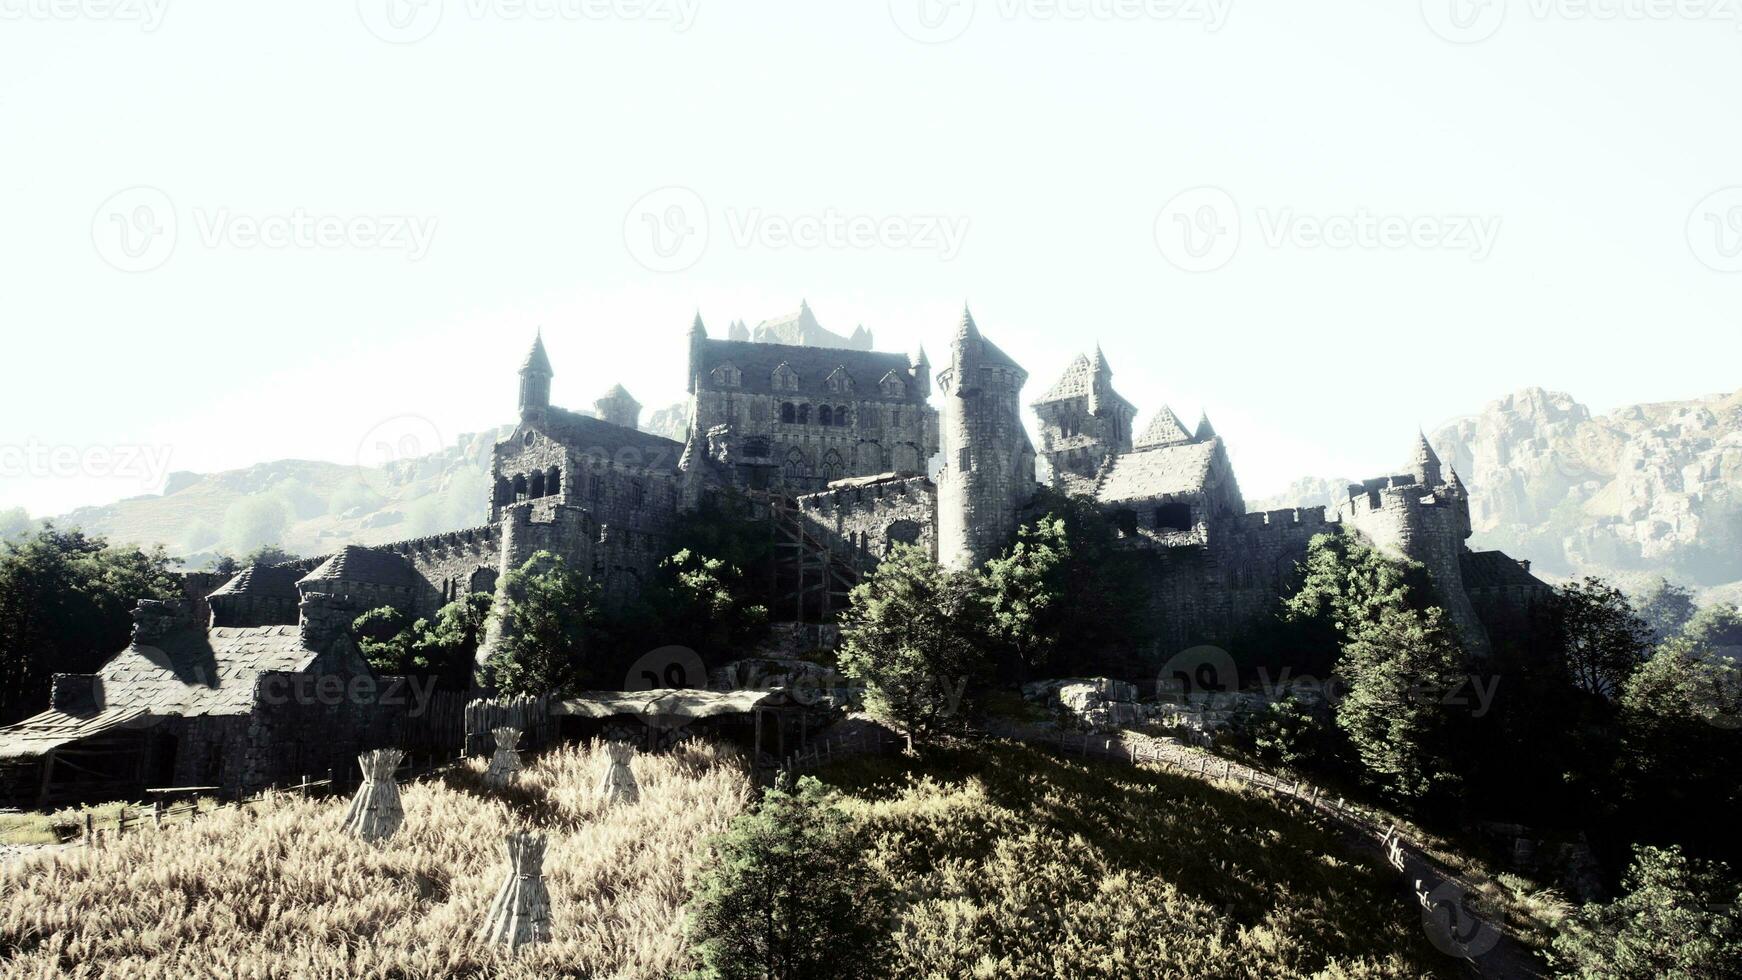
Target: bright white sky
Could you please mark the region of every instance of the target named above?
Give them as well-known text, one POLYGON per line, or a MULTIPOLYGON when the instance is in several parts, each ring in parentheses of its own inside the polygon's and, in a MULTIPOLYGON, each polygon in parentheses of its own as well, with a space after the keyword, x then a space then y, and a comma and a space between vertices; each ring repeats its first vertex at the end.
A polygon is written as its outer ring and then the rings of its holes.
POLYGON ((619 381, 651 409, 682 397, 685 330, 698 307, 717 337, 734 317, 754 323, 809 302, 826 327, 870 326, 883 349, 942 348, 966 298, 984 332, 1031 369, 1030 398, 1098 339, 1143 421, 1164 400, 1189 422, 1207 407, 1253 497, 1307 474, 1360 476, 1396 468, 1416 433, 1523 385, 1564 389, 1597 409, 1742 387, 1741 275, 1730 273, 1742 223, 1742 185, 1736 86, 1742 27, 1722 6, 1706 17, 1653 18, 1655 7, 1514 2, 1233 0, 1214 31, 1199 0, 1171 19, 1134 0, 754 0, 616 0, 617 18, 604 0, 423 0, 267 4, 193 0, 0 0, 0 504, 47 515, 152 489, 137 466, 71 452, 148 450, 171 469, 211 471, 289 456, 351 462, 372 430, 408 414, 451 437, 512 420, 517 365, 541 325, 555 366, 555 401, 579 408, 619 381), (1408 221, 1447 245, 1328 248, 1310 236, 1359 214, 1408 221), (300 213, 350 222, 325 245, 260 246, 246 236, 300 213), (877 219, 883 241, 794 245, 780 234, 829 217, 877 219), (1217 225, 1231 203, 1240 245, 1196 259, 1167 235, 1217 225), (370 221, 436 223, 419 253, 367 241, 370 221), (653 250, 645 215, 694 228, 698 201, 707 238, 687 237, 669 261, 653 250), (1455 215, 1500 225, 1481 258, 1455 215), (167 210, 175 235, 123 240, 117 219, 163 229, 167 210), (940 220, 964 233, 949 255, 932 234, 940 220), (1461 35, 1448 13, 1477 17, 1461 35))

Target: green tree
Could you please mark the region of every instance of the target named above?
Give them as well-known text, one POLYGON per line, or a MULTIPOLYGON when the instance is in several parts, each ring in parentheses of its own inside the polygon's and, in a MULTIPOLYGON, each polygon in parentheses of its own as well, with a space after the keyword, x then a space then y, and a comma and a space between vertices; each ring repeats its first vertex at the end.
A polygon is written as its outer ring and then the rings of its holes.
POLYGON ((1677 637, 1687 645, 1681 649, 1692 655, 1707 657, 1717 656, 1742 657, 1742 617, 1734 608, 1727 606, 1708 606, 1700 609, 1684 626, 1677 637))
POLYGON ((1667 578, 1660 578, 1657 582, 1640 594, 1635 603, 1639 617, 1652 633, 1651 643, 1655 646, 1681 631, 1694 616, 1697 608, 1691 590, 1670 582, 1667 578))
POLYGON ((161 547, 148 550, 110 546, 104 539, 45 525, 28 538, 0 543, 0 723, 12 723, 47 707, 52 673, 92 673, 130 641, 132 611, 140 599, 175 599, 183 595, 172 569, 174 563, 161 547))
POLYGON ((507 575, 503 583, 506 605, 490 628, 501 632, 486 666, 492 685, 506 695, 542 695, 567 689, 592 676, 585 659, 589 647, 595 640, 600 613, 598 587, 585 575, 569 567, 560 556, 541 550, 507 575))
POLYGON ((443 689, 462 690, 469 686, 475 656, 485 633, 494 597, 487 593, 470 593, 443 606, 432 620, 421 618, 411 621, 396 607, 381 607, 364 613, 353 622, 352 633, 364 658, 380 674, 434 677, 443 689))
POLYGON ((663 560, 644 598, 661 623, 661 633, 678 644, 694 649, 710 663, 742 656, 767 632, 768 609, 757 602, 742 570, 726 562, 685 548, 663 560))
POLYGON ((1563 656, 1568 675, 1574 684, 1587 692, 1612 698, 1644 660, 1650 649, 1652 634, 1650 627, 1635 614, 1633 606, 1621 591, 1596 578, 1588 577, 1582 581, 1565 584, 1555 590, 1554 606, 1564 644, 1563 656))
POLYGON ((1071 618, 1064 604, 1071 561, 1071 544, 1062 519, 1050 515, 1033 524, 1019 527, 1015 541, 1004 555, 987 561, 981 573, 987 597, 988 627, 993 641, 1006 650, 1018 682, 1024 680, 1034 671, 1044 669, 1066 637, 1071 618))
POLYGON ((21 507, 15 507, 0 512, 0 542, 15 540, 24 537, 38 524, 30 518, 27 511, 21 507))
POLYGON ((1261 707, 1244 711, 1235 719, 1234 727, 1240 739, 1259 758, 1293 770, 1335 768, 1334 761, 1344 751, 1337 732, 1323 707, 1291 694, 1287 694, 1261 707))
POLYGON ((727 831, 712 841, 712 859, 687 910, 692 949, 701 966, 695 980, 818 980, 880 976, 878 948, 885 940, 874 876, 861 860, 861 847, 850 823, 818 780, 804 776, 794 791, 781 786, 767 788, 758 807, 735 818, 727 831))
POLYGON ((869 713, 904 730, 912 743, 922 742, 960 723, 971 692, 983 680, 987 661, 981 645, 983 606, 975 574, 941 569, 923 549, 898 545, 873 573, 853 589, 842 627, 841 671, 866 687, 865 705, 869 713))
POLYGON ((1560 976, 1580 980, 1697 980, 1742 976, 1742 893, 1725 865, 1696 861, 1684 856, 1679 848, 1637 847, 1620 898, 1608 904, 1589 904, 1568 918, 1552 943, 1560 976))
POLYGON ((1457 783, 1456 736, 1448 695, 1466 681, 1464 657, 1442 608, 1426 604, 1432 590, 1420 565, 1392 558, 1347 533, 1335 532, 1316 536, 1310 544, 1301 587, 1284 605, 1287 619, 1320 621, 1340 638, 1340 651, 1333 672, 1338 687, 1333 716, 1360 764, 1364 778, 1387 797, 1408 803, 1451 788, 1457 783))

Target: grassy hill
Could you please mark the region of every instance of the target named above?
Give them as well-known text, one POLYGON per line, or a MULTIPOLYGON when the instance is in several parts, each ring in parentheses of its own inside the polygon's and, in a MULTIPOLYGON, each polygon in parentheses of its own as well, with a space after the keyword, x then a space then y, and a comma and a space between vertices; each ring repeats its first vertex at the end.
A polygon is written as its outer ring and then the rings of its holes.
MULTIPOLYGON (((382 847, 367 846, 339 832, 343 801, 279 800, 124 839, 114 846, 28 858, 0 878, 0 971, 9 976, 552 976, 671 977, 689 968, 681 910, 712 835, 752 798, 738 754, 694 745, 675 754, 637 759, 644 800, 632 808, 603 808, 593 795, 603 758, 585 747, 560 750, 533 763, 525 789, 506 798, 483 789, 474 768, 405 790, 407 826, 382 847), (517 820, 538 824, 553 836, 546 868, 553 900, 554 941, 512 960, 479 948, 469 940, 503 872, 500 835, 517 820)), ((930 750, 922 763, 886 756, 839 763, 819 775, 844 793, 844 807, 867 830, 867 860, 889 887, 896 951, 882 972, 891 977, 1413 977, 1458 975, 1458 963, 1434 951, 1393 876, 1376 859, 1356 857, 1335 833, 1286 814, 1272 802, 1233 788, 1111 762, 1069 759, 1006 742, 930 750)))

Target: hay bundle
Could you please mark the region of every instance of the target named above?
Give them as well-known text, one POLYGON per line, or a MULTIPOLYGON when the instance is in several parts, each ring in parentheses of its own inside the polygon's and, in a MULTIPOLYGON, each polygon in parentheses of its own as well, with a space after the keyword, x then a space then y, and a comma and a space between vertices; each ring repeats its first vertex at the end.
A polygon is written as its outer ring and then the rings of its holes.
POLYGON ((621 742, 607 742, 604 747, 610 763, 600 783, 600 794, 607 803, 635 804, 639 799, 639 788, 630 765, 635 753, 634 746, 621 742))
POLYGON ((499 727, 491 730, 497 747, 484 777, 486 784, 497 789, 502 789, 513 783, 520 768, 520 762, 518 754, 518 744, 522 734, 520 730, 510 727, 499 727))
POLYGON ((392 836, 403 823, 404 812, 399 791, 394 775, 404 755, 401 750, 389 748, 365 752, 358 757, 363 779, 345 818, 346 829, 365 841, 380 841, 392 836))
POLYGON ((517 831, 506 835, 506 848, 510 865, 508 876, 492 903, 477 937, 483 942, 502 945, 513 951, 524 945, 549 941, 551 937, 549 894, 541 871, 548 840, 543 834, 517 831))

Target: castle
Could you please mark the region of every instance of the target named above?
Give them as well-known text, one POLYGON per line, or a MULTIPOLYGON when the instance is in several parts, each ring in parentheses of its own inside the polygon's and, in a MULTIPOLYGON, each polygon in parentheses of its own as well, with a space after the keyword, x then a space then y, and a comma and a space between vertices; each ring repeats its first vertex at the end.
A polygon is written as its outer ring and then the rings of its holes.
POLYGON ((357 746, 378 742, 391 718, 365 706, 268 697, 273 687, 312 681, 374 682, 347 629, 357 614, 386 605, 425 618, 464 593, 501 593, 506 575, 539 551, 551 551, 598 582, 609 599, 633 596, 670 550, 675 522, 709 502, 746 504, 778 542, 769 577, 772 619, 816 623, 841 607, 851 586, 898 543, 922 547, 946 568, 972 568, 1001 553, 1019 525, 1040 516, 1040 473, 1058 490, 1094 500, 1144 569, 1130 588, 1146 619, 1146 649, 1111 652, 1107 670, 1137 676, 1187 648, 1207 644, 1231 647, 1293 590, 1312 537, 1341 524, 1388 552, 1420 562, 1470 654, 1486 656, 1494 629, 1510 636, 1547 588, 1522 564, 1498 552, 1472 552, 1469 492, 1420 437, 1408 470, 1350 486, 1335 506, 1248 513, 1224 442, 1205 416, 1189 431, 1165 405, 1138 431, 1136 407, 1113 388, 1113 371, 1101 350, 1075 359, 1037 401, 1038 453, 1024 425, 1022 392, 1029 375, 963 312, 936 377, 924 349, 911 356, 874 351, 863 327, 847 338, 822 329, 806 304, 798 314, 711 338, 698 315, 688 336, 686 438, 677 442, 639 429, 640 404, 617 385, 584 413, 552 405, 553 366, 539 335, 519 368, 518 423, 493 451, 488 523, 476 528, 244 570, 223 582, 189 575, 187 601, 141 601, 133 641, 96 675, 57 675, 49 711, 0 732, 0 775, 20 772, 42 794, 88 790, 93 770, 57 767, 56 755, 71 746, 114 748, 118 778, 212 785, 236 792, 347 764, 357 746))
POLYGON ((1311 538, 1341 523, 1384 550, 1423 563, 1467 648, 1478 656, 1489 650, 1488 626, 1534 596, 1543 584, 1505 555, 1470 551, 1469 492, 1419 437, 1408 471, 1352 485, 1335 506, 1248 513, 1223 439, 1205 416, 1190 430, 1164 405, 1139 429, 1137 407, 1113 388, 1113 370, 1101 350, 1076 358, 1040 397, 1023 405, 1027 372, 985 335, 966 310, 949 340, 948 361, 935 373, 923 348, 911 356, 872 350, 864 327, 848 338, 823 329, 806 303, 797 313, 750 328, 736 321, 725 339, 711 338, 698 314, 688 334, 686 439, 680 442, 639 430, 640 405, 618 385, 582 414, 551 404, 553 368, 540 335, 519 368, 518 426, 494 450, 489 522, 481 527, 367 549, 350 548, 298 582, 267 570, 245 571, 211 598, 213 622, 234 627, 294 623, 300 590, 330 594, 365 609, 385 601, 424 617, 466 591, 494 591, 506 573, 543 549, 592 574, 608 596, 632 596, 667 553, 666 542, 678 515, 730 490, 776 504, 763 514, 791 521, 787 582, 797 601, 773 606, 776 619, 804 619, 839 607, 847 587, 899 542, 924 547, 945 567, 973 568, 1001 551, 1018 525, 1032 519, 1041 475, 1060 491, 1093 498, 1113 522, 1125 544, 1150 556, 1148 580, 1133 586, 1145 600, 1156 648, 1145 653, 1151 662, 1202 642, 1227 645, 1291 591, 1311 538), (1024 407, 1038 419, 1038 452, 1024 423, 1024 407))

